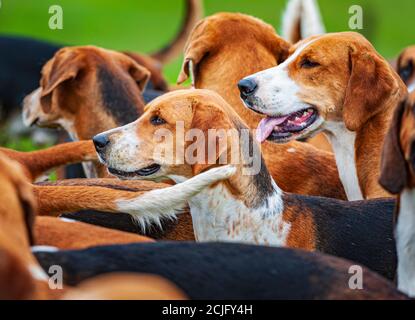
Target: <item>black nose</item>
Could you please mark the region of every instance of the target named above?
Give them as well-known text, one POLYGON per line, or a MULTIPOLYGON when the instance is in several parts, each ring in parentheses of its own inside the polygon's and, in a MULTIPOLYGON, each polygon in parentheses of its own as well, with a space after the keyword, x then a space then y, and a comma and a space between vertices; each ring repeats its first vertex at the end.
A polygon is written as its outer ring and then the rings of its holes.
POLYGON ((93 137, 93 142, 98 153, 99 152, 103 152, 108 144, 111 142, 106 134, 100 134, 93 137))
POLYGON ((252 79, 246 78, 239 81, 238 86, 238 87, 240 91, 243 96, 249 96, 253 94, 257 88, 257 83, 252 79))

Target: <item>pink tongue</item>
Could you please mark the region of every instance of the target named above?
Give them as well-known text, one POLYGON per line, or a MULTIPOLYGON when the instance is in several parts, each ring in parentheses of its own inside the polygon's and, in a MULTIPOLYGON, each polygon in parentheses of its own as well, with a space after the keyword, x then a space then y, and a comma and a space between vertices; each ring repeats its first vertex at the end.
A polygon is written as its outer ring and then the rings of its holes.
POLYGON ((289 116, 285 116, 281 117, 269 117, 262 119, 258 126, 256 134, 257 141, 262 144, 271 134, 275 127, 281 124, 285 121, 286 121, 289 116))

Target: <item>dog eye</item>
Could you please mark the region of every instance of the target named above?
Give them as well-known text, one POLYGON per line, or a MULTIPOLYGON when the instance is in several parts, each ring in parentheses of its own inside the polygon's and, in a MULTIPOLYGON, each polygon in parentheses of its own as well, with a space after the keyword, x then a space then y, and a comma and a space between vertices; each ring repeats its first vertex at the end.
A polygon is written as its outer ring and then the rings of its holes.
POLYGON ((151 124, 156 125, 161 125, 166 123, 166 121, 158 116, 152 116, 150 120, 151 124))
POLYGON ((300 68, 304 68, 308 69, 320 66, 320 64, 316 62, 314 62, 308 59, 304 59, 303 61, 302 59, 300 66, 302 67, 300 68))
POLYGON ((405 82, 408 81, 411 76, 413 72, 413 65, 412 61, 405 67, 400 69, 399 75, 405 82))

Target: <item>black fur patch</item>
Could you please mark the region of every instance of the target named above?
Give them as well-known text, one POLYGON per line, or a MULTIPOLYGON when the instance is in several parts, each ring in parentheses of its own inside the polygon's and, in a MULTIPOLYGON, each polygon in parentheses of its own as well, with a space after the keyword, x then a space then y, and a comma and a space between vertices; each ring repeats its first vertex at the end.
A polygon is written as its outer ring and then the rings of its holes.
MULTIPOLYGON (((241 148, 242 154, 247 155, 252 159, 254 156, 257 157, 253 162, 254 163, 260 162, 260 171, 256 174, 252 175, 252 181, 258 191, 259 198, 257 196, 252 204, 253 208, 257 208, 265 204, 268 207, 268 199, 275 191, 272 185, 272 179, 268 170, 265 163, 258 145, 254 139, 252 135, 251 131, 249 131, 248 143, 241 141, 241 148), (248 146, 248 150, 244 149, 248 146)), ((238 131, 241 138, 241 131, 243 129, 249 130, 244 124, 239 121, 233 121, 234 126, 238 131)), ((245 167, 249 168, 251 164, 249 164, 245 167)))
POLYGON ((296 212, 301 215, 311 211, 315 226, 317 249, 322 252, 354 261, 359 265, 365 266, 389 279, 394 280, 397 262, 393 228, 393 214, 395 203, 394 199, 381 199, 366 201, 347 202, 334 199, 288 194, 284 194, 284 200, 285 206, 296 207, 296 212))
POLYGON ((102 101, 105 109, 108 114, 115 119, 117 125, 121 126, 135 121, 140 116, 135 102, 131 94, 123 84, 123 81, 119 79, 111 73, 104 67, 100 66, 97 70, 98 81, 100 85, 102 101))

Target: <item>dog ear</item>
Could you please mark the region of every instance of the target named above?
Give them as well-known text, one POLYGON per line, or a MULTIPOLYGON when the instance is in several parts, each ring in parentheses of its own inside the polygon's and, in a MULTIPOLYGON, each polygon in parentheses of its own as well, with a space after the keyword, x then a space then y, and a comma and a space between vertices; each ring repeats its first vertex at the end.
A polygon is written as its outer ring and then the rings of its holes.
POLYGON ((52 93, 56 88, 65 82, 75 78, 84 67, 83 58, 74 52, 64 48, 59 51, 52 60, 49 61, 44 67, 42 71, 43 75, 41 81, 42 92, 41 93, 41 105, 44 112, 49 113, 52 107, 52 93))
POLYGON ((408 175, 406 163, 399 139, 402 119, 405 107, 405 102, 402 102, 396 109, 388 132, 384 142, 381 161, 381 173, 379 181, 380 184, 384 189, 393 194, 399 194, 404 188, 406 184, 408 175))
POLYGON ((48 95, 59 86, 59 85, 68 80, 75 78, 83 67, 83 63, 81 57, 74 52, 69 50, 61 49, 55 56, 52 61, 52 64, 47 75, 42 80, 42 96, 48 95))
POLYGON ((352 131, 356 131, 362 127, 367 121, 387 106, 389 99, 399 92, 400 85, 397 76, 387 62, 376 53, 373 48, 369 49, 361 48, 358 50, 355 48, 350 48, 349 61, 351 75, 349 81, 346 91, 343 109, 343 117, 346 127, 352 131))
POLYGON ((130 65, 128 72, 133 78, 136 82, 141 92, 143 92, 150 78, 151 74, 149 70, 142 66, 141 66, 135 62, 130 65))
POLYGON ((288 57, 289 56, 292 45, 281 37, 277 35, 275 35, 275 40, 271 41, 270 43, 272 47, 271 48, 271 49, 275 56, 278 64, 280 64, 285 61, 288 57))
POLYGON ((196 147, 197 150, 204 150, 203 158, 199 155, 197 155, 197 162, 192 166, 193 174, 194 176, 221 162, 229 160, 227 152, 230 146, 230 140, 229 133, 232 126, 230 119, 224 113, 220 108, 212 104, 211 105, 195 102, 193 106, 193 116, 191 128, 200 130, 203 134, 203 139, 198 139, 196 147))
POLYGON ((195 76, 197 76, 197 70, 204 57, 208 55, 211 49, 210 44, 212 42, 210 33, 206 32, 205 27, 207 22, 202 20, 195 26, 189 38, 185 47, 184 58, 183 64, 177 80, 177 84, 181 84, 185 81, 190 77, 192 82, 192 88, 195 84, 195 76))

